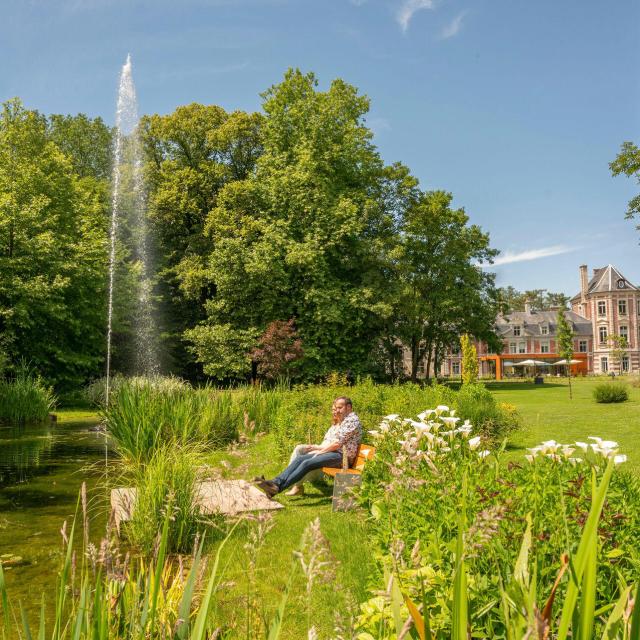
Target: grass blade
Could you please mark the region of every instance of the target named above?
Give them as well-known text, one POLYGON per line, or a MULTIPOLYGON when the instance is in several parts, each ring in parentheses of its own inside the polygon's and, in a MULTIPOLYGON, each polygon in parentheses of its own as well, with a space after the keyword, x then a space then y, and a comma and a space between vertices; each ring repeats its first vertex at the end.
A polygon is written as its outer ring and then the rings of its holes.
POLYGON ((27 617, 21 602, 20 605, 20 610, 23 630, 25 635, 25 640, 32 640, 32 636, 30 630, 27 617))
POLYGON ((631 622, 630 638, 634 639, 636 638, 640 638, 640 580, 636 586, 636 590, 634 600, 634 604, 631 622))
POLYGON ((282 627, 286 605, 292 582, 294 573, 293 568, 290 573, 288 581, 278 606, 278 608, 270 625, 267 640, 278 640, 279 638, 282 627))
POLYGON ((4 630, 7 637, 9 637, 9 608, 8 597, 6 588, 6 584, 4 574, 2 566, 2 561, 0 561, 0 596, 2 604, 3 617, 4 621, 4 630))
POLYGON ((238 520, 220 544, 216 552, 214 564, 204 597, 202 599, 192 634, 189 640, 205 640, 206 636, 206 624, 217 576, 218 567, 222 550, 238 525, 242 520, 238 520))
POLYGON ((179 608, 178 617, 180 621, 175 636, 179 640, 187 640, 190 624, 190 615, 194 589, 201 558, 202 549, 205 541, 203 537, 196 551, 195 557, 187 579, 184 591, 179 608))
POLYGON ((573 617, 587 561, 589 549, 593 538, 597 538, 597 525, 601 514, 602 508, 614 467, 613 459, 611 459, 607 466, 599 487, 594 492, 591 507, 576 554, 572 561, 575 570, 575 574, 570 581, 566 593, 557 636, 558 640, 566 640, 573 617))
POLYGON ((597 536, 593 535, 590 539, 590 543, 588 548, 582 588, 582 596, 579 613, 579 636, 580 640, 591 640, 594 626, 596 590, 597 560, 597 536))
POLYGON ((628 603, 628 598, 632 588, 631 585, 624 589, 608 619, 602 635, 602 640, 614 640, 618 635, 614 628, 622 617, 628 603))

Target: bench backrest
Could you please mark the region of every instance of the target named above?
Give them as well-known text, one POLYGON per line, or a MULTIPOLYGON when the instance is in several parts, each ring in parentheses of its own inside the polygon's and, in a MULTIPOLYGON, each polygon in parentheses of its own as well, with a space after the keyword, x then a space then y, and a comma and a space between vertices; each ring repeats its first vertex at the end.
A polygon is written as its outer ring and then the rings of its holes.
POLYGON ((359 446, 358 454, 352 468, 357 470, 362 471, 367 460, 371 460, 374 456, 375 452, 375 447, 364 443, 361 443, 359 446))

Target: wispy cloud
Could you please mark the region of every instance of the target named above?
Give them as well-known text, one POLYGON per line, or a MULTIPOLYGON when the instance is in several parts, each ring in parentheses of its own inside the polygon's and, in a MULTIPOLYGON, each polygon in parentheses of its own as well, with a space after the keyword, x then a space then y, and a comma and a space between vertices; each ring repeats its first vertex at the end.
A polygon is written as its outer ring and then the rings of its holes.
POLYGON ((415 13, 421 10, 434 8, 434 0, 403 0, 402 4, 399 9, 396 15, 396 19, 400 26, 403 32, 406 32, 415 13))
POLYGON ((369 117, 366 122, 369 128, 375 136, 380 136, 383 132, 391 130, 391 125, 388 120, 382 117, 369 117))
POLYGON ((443 28, 440 34, 440 40, 448 39, 456 36, 461 30, 463 21, 466 16, 468 12, 464 11, 457 15, 454 19, 443 28))
POLYGON ((538 249, 527 250, 519 252, 515 252, 507 251, 495 259, 492 265, 486 264, 480 266, 487 268, 520 262, 531 261, 562 254, 569 253, 576 250, 579 247, 570 247, 566 245, 555 245, 538 249))

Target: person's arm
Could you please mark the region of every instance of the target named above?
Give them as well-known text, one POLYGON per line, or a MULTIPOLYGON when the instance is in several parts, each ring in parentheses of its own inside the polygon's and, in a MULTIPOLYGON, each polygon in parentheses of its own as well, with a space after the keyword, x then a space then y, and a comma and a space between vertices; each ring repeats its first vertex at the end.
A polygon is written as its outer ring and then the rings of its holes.
POLYGON ((341 447, 341 443, 338 441, 322 446, 318 445, 314 445, 314 450, 310 451, 314 456, 330 452, 339 450, 341 447))

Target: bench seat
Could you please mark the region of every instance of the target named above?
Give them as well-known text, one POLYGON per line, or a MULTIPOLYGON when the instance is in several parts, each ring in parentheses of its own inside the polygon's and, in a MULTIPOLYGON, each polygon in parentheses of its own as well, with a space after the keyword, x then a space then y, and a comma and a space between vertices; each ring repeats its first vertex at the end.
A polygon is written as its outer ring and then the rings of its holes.
POLYGON ((342 468, 326 467, 322 467, 322 472, 328 476, 333 477, 339 473, 344 473, 356 475, 360 475, 366 462, 374 457, 375 451, 375 447, 362 443, 359 447, 356 459, 352 467, 344 471, 342 468))

